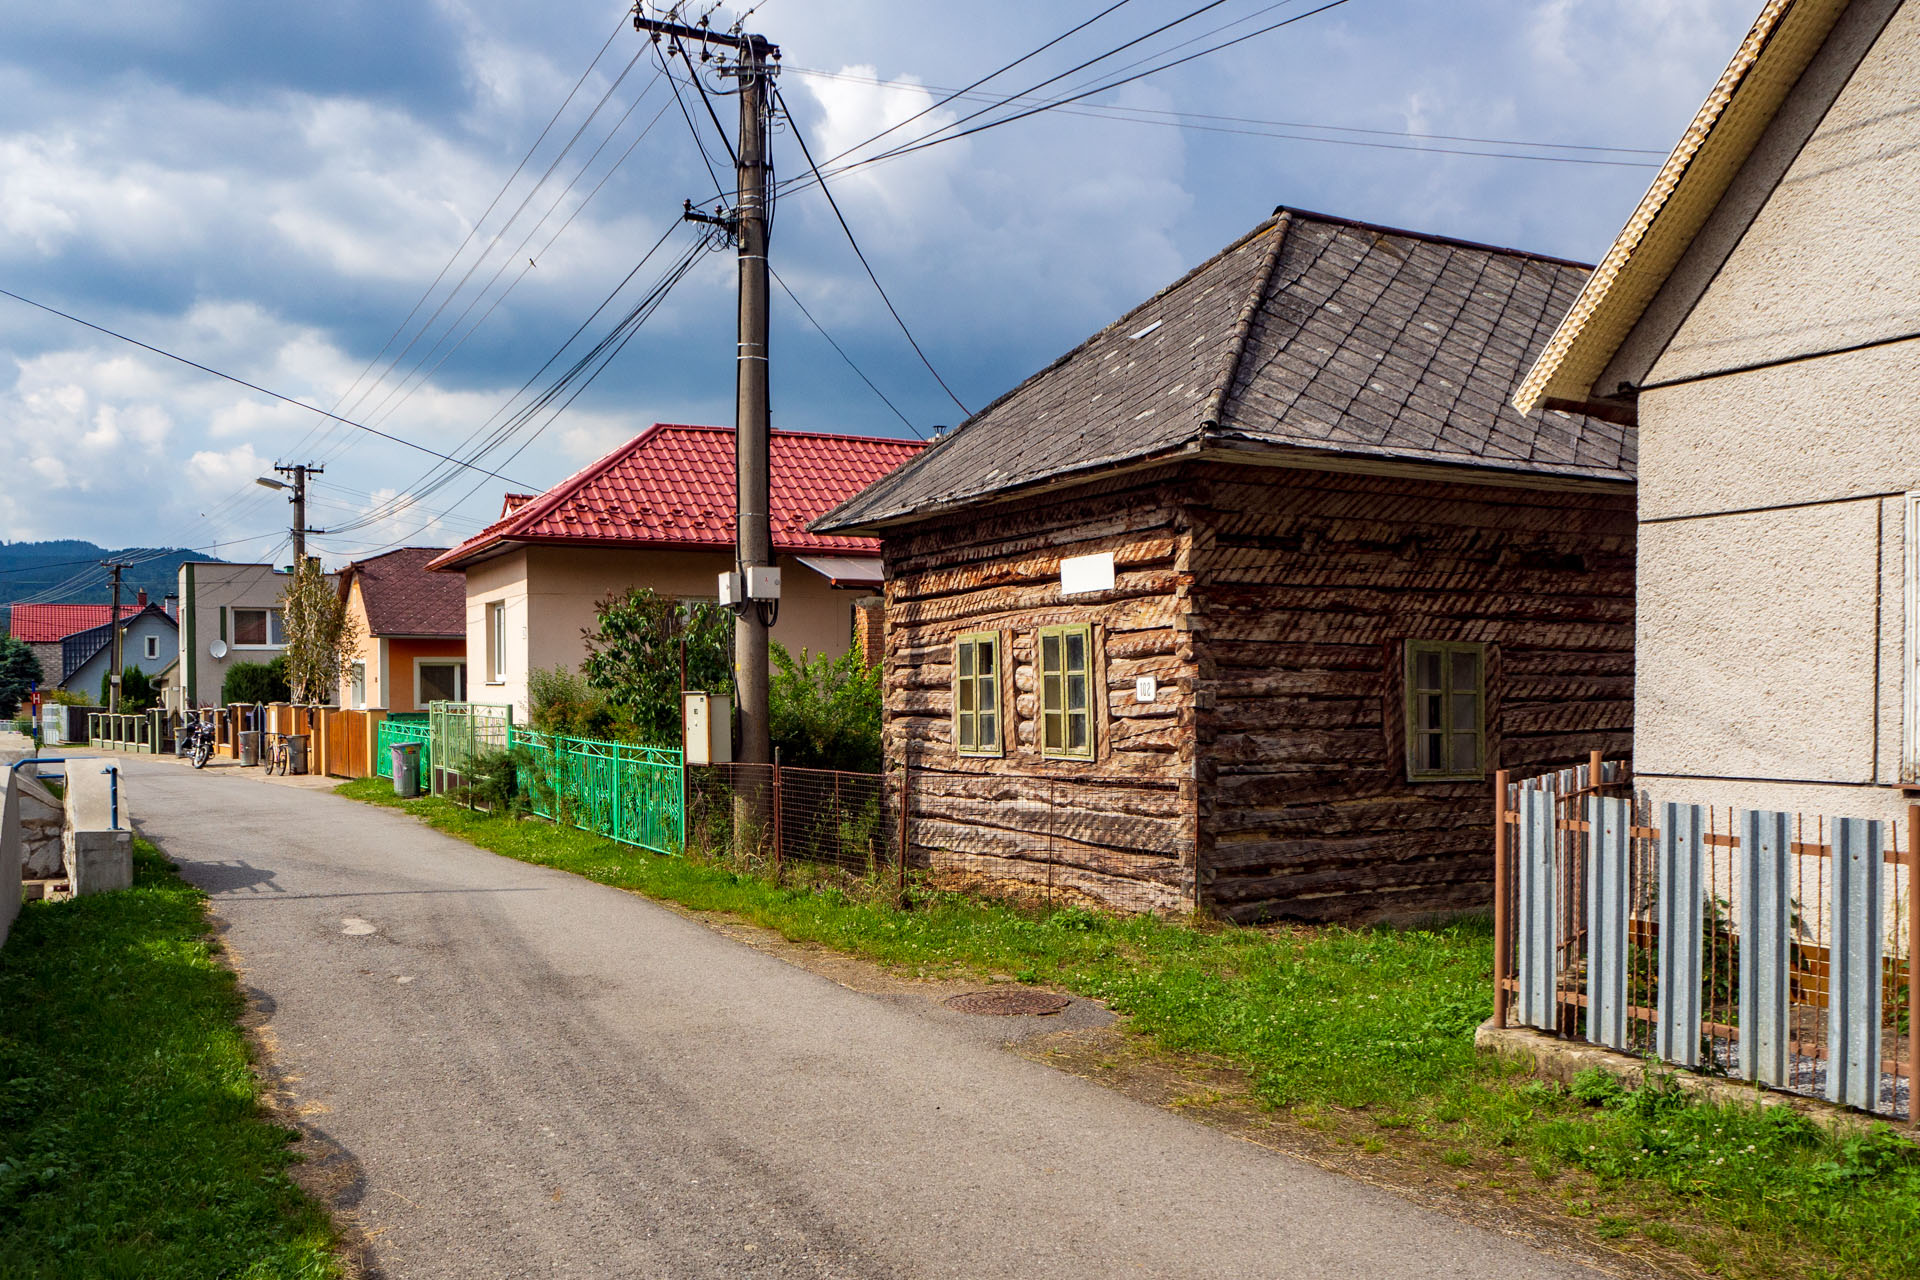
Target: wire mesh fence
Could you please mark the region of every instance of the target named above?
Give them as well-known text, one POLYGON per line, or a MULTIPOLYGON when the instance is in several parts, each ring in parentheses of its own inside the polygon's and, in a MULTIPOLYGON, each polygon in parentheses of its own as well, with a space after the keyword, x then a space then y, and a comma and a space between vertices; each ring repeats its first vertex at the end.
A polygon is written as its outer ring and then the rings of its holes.
POLYGON ((898 813, 898 777, 885 774, 741 764, 693 766, 686 770, 687 849, 705 856, 740 859, 777 868, 792 863, 834 868, 857 877, 900 879, 903 873, 898 813))
POLYGON ((1901 823, 1666 803, 1654 810, 1620 763, 1594 760, 1587 766, 1497 786, 1496 1018, 1666 1061, 1705 1074, 1739 1078, 1897 1118, 1912 1118, 1912 1082, 1920 1072, 1912 1035, 1916 868, 1920 866, 1914 811, 1901 823))

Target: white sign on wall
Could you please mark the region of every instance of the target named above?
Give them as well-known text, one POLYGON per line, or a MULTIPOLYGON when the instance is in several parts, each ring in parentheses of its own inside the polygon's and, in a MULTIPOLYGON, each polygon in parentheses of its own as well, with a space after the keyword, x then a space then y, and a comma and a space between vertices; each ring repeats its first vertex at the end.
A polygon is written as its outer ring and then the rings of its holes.
POLYGON ((1151 675, 1136 677, 1135 699, 1137 703, 1153 703, 1157 696, 1157 678, 1151 675))
POLYGON ((1061 591, 1064 596, 1113 590, 1115 579, 1114 556, 1112 552, 1063 558, 1061 562, 1061 591))

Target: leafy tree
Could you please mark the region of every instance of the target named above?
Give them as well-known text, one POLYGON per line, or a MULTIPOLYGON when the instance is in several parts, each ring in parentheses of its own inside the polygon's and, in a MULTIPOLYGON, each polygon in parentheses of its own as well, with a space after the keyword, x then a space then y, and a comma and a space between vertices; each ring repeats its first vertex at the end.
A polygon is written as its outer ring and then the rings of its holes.
POLYGON ((677 746, 681 740, 680 645, 685 642, 687 688, 732 695, 734 685, 731 664, 733 618, 730 612, 711 602, 674 600, 647 588, 637 588, 609 595, 596 606, 597 629, 583 633, 589 652, 582 669, 587 685, 621 713, 632 736, 643 743, 677 746))
POLYGON ((361 639, 358 621, 351 617, 339 592, 327 582, 317 559, 310 558, 296 567, 281 598, 286 639, 285 661, 292 700, 303 704, 328 701, 338 685, 361 639))
POLYGON ((236 662, 228 668, 221 688, 221 704, 285 702, 291 700, 286 658, 283 654, 266 663, 236 662))
POLYGON ((561 665, 548 669, 535 669, 528 674, 529 723, 531 728, 539 732, 587 738, 616 739, 631 736, 626 716, 611 705, 603 694, 591 687, 581 675, 561 665))
MULTIPOLYGON (((129 665, 122 672, 120 697, 118 705, 121 712, 134 713, 146 710, 158 704, 159 696, 148 675, 138 667, 129 665)), ((100 688, 100 706, 111 706, 110 673, 103 673, 100 688)))
POLYGON ((882 766, 881 723, 882 693, 880 667, 867 665, 853 648, 834 660, 822 655, 810 658, 804 650, 797 660, 776 641, 771 648, 772 664, 769 715, 772 742, 779 750, 782 765, 878 773, 882 766))
POLYGON ((0 717, 12 717, 27 697, 31 685, 45 679, 37 658, 26 643, 11 635, 0 637, 0 717))

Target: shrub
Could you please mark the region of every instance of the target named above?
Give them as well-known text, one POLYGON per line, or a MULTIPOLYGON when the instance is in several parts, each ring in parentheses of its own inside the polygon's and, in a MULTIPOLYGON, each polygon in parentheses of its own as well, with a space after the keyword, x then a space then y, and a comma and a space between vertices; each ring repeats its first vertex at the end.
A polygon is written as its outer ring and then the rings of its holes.
POLYGON ((527 758, 526 750, 479 749, 467 759, 463 785, 458 798, 472 806, 483 808, 497 815, 519 814, 526 806, 519 779, 521 765, 527 758))
POLYGON ((17 712, 32 685, 46 680, 38 660, 28 645, 14 636, 0 636, 0 716, 11 717, 17 712))
POLYGON ((616 739, 627 735, 629 728, 625 717, 580 675, 561 665, 548 669, 535 669, 528 676, 529 725, 538 732, 589 738, 616 739))
MULTIPOLYGON (((121 712, 130 713, 144 711, 159 704, 159 695, 150 678, 143 670, 134 666, 126 666, 122 671, 120 697, 118 707, 121 712)), ((100 701, 98 705, 112 706, 109 674, 103 674, 100 687, 100 701)))
POLYGON ((810 656, 803 650, 797 660, 776 642, 773 647, 769 714, 772 742, 779 750, 783 766, 877 772, 882 768, 880 667, 868 665, 851 649, 837 659, 810 656))
POLYGON ((228 668, 221 690, 221 704, 285 702, 292 700, 284 657, 277 657, 268 663, 237 662, 228 668))
POLYGON ((734 689, 731 660, 733 615, 711 602, 675 600, 643 587, 605 597, 596 608, 596 630, 584 634, 589 654, 582 668, 588 686, 621 712, 632 737, 645 744, 677 746, 681 740, 680 661, 684 643, 687 687, 730 696, 734 689))

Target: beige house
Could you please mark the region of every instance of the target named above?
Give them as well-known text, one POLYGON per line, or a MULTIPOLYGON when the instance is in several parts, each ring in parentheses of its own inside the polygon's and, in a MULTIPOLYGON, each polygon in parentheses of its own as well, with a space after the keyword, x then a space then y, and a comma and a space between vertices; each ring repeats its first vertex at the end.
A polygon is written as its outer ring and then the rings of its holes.
POLYGON ((352 709, 378 708, 393 712, 424 711, 432 700, 465 700, 467 641, 464 592, 458 577, 428 572, 425 566, 446 548, 402 548, 347 565, 339 574, 339 591, 360 639, 357 652, 343 670, 338 705, 352 709))
MULTIPOLYGON (((507 495, 501 520, 429 564, 433 570, 464 574, 469 700, 508 705, 526 714, 528 672, 557 666, 576 670, 586 655, 584 636, 594 628, 596 604, 609 595, 642 586, 681 599, 714 600, 718 575, 734 568, 734 431, 728 428, 658 424, 542 495, 507 495)), ((861 436, 775 431, 771 439, 772 541, 782 576, 782 597, 771 637, 791 650, 839 655, 853 643, 860 600, 879 594, 882 576, 877 544, 872 538, 808 533, 805 525, 916 454, 914 442, 861 436)))
POLYGON ((1654 799, 1891 819, 1906 816, 1904 787, 1920 774, 1920 321, 1920 6, 1896 0, 1770 0, 1696 119, 1515 397, 1521 410, 1563 409, 1637 424, 1640 439, 1635 774, 1654 799))
POLYGON ((285 637, 282 616, 282 597, 291 575, 269 564, 235 564, 213 561, 186 561, 179 570, 179 684, 187 707, 216 705, 227 670, 237 662, 267 663, 285 651, 285 637))

